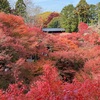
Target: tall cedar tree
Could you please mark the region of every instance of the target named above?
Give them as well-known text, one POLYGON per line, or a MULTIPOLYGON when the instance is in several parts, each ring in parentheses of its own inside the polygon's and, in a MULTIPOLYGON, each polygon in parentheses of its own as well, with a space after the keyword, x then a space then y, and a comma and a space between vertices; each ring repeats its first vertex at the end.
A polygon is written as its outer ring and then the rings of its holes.
POLYGON ((68 4, 70 5, 64 7, 61 12, 61 27, 65 28, 66 30, 66 32, 70 32, 77 31, 78 22, 78 18, 77 17, 74 13, 74 9, 75 9, 73 5, 72 4, 68 4))
POLYGON ((9 2, 6 0, 0 0, 0 12, 10 13, 11 8, 10 7, 9 2))
POLYGON ((100 2, 95 6, 97 6, 97 10, 98 18, 98 25, 100 25, 100 2))
POLYGON ((15 7, 16 13, 16 15, 19 15, 25 18, 27 13, 26 12, 26 6, 23 0, 18 0, 16 3, 15 7))
POLYGON ((96 5, 92 4, 90 4, 89 13, 89 24, 92 25, 96 23, 97 23, 98 15, 97 17, 97 12, 96 8, 97 10, 96 5))
POLYGON ((88 21, 88 16, 89 12, 88 14, 89 10, 89 6, 86 1, 87 0, 80 0, 80 1, 76 7, 76 10, 75 11, 78 16, 79 21, 80 22, 78 23, 83 22, 87 23, 88 21))

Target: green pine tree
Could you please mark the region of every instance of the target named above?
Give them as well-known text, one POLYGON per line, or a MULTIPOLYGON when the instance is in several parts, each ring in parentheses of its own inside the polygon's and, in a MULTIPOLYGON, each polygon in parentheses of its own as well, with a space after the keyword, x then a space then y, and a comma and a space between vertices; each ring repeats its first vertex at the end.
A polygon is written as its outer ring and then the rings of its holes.
POLYGON ((76 7, 75 10, 75 12, 78 16, 79 23, 82 22, 88 23, 88 18, 89 14, 88 16, 89 12, 89 6, 86 1, 87 0, 80 0, 80 1, 76 7))
POLYGON ((72 4, 68 4, 70 5, 64 7, 61 12, 61 17, 60 21, 61 27, 66 29, 66 32, 73 32, 77 31, 78 22, 78 18, 74 13, 75 8, 74 7, 72 4))
POLYGON ((15 14, 21 16, 25 18, 27 13, 26 12, 26 6, 23 0, 18 0, 16 3, 15 8, 15 12, 16 10, 15 14))
POLYGON ((98 25, 100 25, 100 2, 95 6, 97 7, 97 11, 98 21, 98 25))
POLYGON ((10 7, 9 2, 6 0, 0 0, 0 12, 10 13, 11 8, 10 7))
POLYGON ((96 5, 92 4, 90 4, 89 13, 89 25, 93 25, 97 23, 98 16, 97 15, 97 10, 96 5))

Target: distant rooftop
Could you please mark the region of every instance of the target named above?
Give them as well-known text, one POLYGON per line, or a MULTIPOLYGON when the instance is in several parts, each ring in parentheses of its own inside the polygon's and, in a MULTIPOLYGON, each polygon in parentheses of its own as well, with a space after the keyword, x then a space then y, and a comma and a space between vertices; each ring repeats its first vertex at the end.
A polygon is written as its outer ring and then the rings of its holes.
POLYGON ((65 29, 63 28, 42 28, 43 33, 44 32, 53 33, 60 33, 65 32, 65 29))

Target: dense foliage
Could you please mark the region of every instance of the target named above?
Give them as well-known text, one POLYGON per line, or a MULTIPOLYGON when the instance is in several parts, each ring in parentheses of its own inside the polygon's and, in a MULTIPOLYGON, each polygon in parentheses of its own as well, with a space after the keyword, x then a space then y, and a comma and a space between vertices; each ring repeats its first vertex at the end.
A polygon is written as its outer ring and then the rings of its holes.
POLYGON ((79 32, 69 33, 64 33, 57 35, 49 34, 41 32, 41 30, 35 27, 30 27, 25 24, 23 19, 21 17, 12 15, 10 14, 0 13, 0 99, 3 100, 99 100, 100 98, 100 38, 99 34, 93 31, 92 29, 88 28, 88 25, 84 23, 83 22, 79 24, 78 28, 79 32), (28 58, 32 57, 32 59, 28 58))
POLYGON ((69 5, 64 7, 61 12, 61 20, 60 24, 61 22, 61 27, 66 29, 66 32, 73 32, 77 31, 78 22, 78 18, 77 17, 74 13, 74 9, 75 9, 73 5, 71 4, 69 5))
POLYGON ((30 0, 17 0, 15 6, 15 8, 11 9, 9 5, 9 2, 6 0, 1 0, 0 3, 0 11, 2 11, 6 13, 10 13, 15 15, 22 16, 27 24, 30 24, 30 26, 35 26, 41 28, 39 27, 43 28, 45 27, 56 28, 60 27, 61 28, 65 28, 66 32, 77 32, 78 30, 78 25, 80 22, 84 22, 88 24, 89 25, 100 25, 100 2, 99 2, 96 4, 88 4, 86 0, 80 0, 78 4, 75 7, 71 4, 66 5, 64 8, 63 7, 60 13, 54 12, 48 12, 50 11, 44 12, 42 13, 41 7, 37 6, 34 6, 30 0))
POLYGON ((59 13, 56 12, 52 12, 48 17, 46 21, 47 22, 45 22, 43 27, 47 27, 48 25, 51 21, 52 20, 54 20, 52 19, 59 16, 59 13))
POLYGON ((97 11, 98 20, 98 24, 100 24, 100 2, 95 6, 97 7, 96 11, 97 11))
POLYGON ((50 28, 60 28, 61 27, 60 22, 60 18, 58 17, 56 17, 52 19, 51 22, 50 21, 47 27, 50 28))
POLYGON ((78 16, 79 23, 82 22, 86 22, 87 24, 88 20, 88 16, 89 8, 89 4, 87 4, 86 0, 80 0, 80 1, 77 5, 75 9, 75 12, 78 16))
POLYGON ((65 28, 66 32, 77 32, 78 28, 77 28, 79 23, 82 22, 84 22, 88 24, 89 25, 98 25, 96 24, 100 25, 100 3, 96 4, 97 5, 89 4, 85 1, 87 0, 80 0, 78 4, 77 4, 75 8, 72 4, 70 4, 65 6, 61 11, 60 15, 59 20, 55 19, 56 20, 52 19, 52 20, 48 25, 48 27, 53 27, 51 28, 56 27, 56 29, 59 25, 61 28, 65 28), (58 25, 57 27, 57 23, 59 23, 58 25))
POLYGON ((99 26, 100 22, 99 24, 100 20, 100 16, 99 15, 100 11, 99 13, 100 9, 100 5, 99 3, 95 5, 91 4, 89 4, 85 1, 87 0, 80 0, 78 4, 77 4, 75 8, 72 4, 70 4, 68 5, 63 8, 61 12, 61 20, 60 24, 61 22, 61 27, 65 28, 66 30, 66 32, 73 32, 77 31, 78 24, 81 22, 84 22, 88 24, 89 25, 94 25, 98 24, 99 26))
MULTIPOLYGON (((26 68, 24 67, 23 69, 23 65, 24 66, 28 65, 26 66, 31 66, 31 64, 26 63, 25 61, 31 54, 32 56, 33 47, 36 45, 30 44, 32 45, 28 45, 33 41, 29 39, 33 38, 31 36, 32 32, 30 31, 28 26, 24 23, 24 20, 20 17, 8 14, 9 15, 2 13, 0 13, 0 72, 1 70, 0 78, 1 76, 0 81, 0 87, 5 89, 6 88, 7 88, 10 83, 14 83, 18 81, 18 77, 20 77, 20 74, 24 73, 25 70, 29 72, 26 73, 33 73, 31 69, 31 67, 30 67, 28 71, 27 67, 26 68), (21 71, 21 72, 19 75, 19 71, 21 71), (30 34, 28 33, 31 33, 31 34, 30 34), (16 72, 16 76, 15 74, 16 72)), ((37 70, 36 74, 38 71, 38 66, 37 68, 33 70, 35 71, 37 70)), ((25 76, 24 74, 24 78, 25 80, 25 76)), ((31 75, 34 76, 33 74, 31 75)), ((39 69, 41 69, 40 67, 39 69)), ((26 80, 28 80, 27 78, 26 80)), ((21 76, 22 78, 22 75, 21 76)))
POLYGON ((26 12, 26 6, 23 0, 19 0, 16 2, 15 9, 15 14, 21 16, 25 18, 27 13, 26 12))
POLYGON ((0 12, 10 13, 11 8, 10 7, 9 2, 6 0, 0 0, 0 12))

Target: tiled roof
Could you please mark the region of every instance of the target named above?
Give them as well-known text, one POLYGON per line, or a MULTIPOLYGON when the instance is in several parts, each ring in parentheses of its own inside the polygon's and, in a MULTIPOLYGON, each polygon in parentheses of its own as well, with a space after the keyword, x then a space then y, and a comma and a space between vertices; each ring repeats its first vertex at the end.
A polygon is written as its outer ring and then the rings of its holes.
POLYGON ((45 32, 65 32, 65 29, 63 28, 42 28, 42 31, 45 32))

